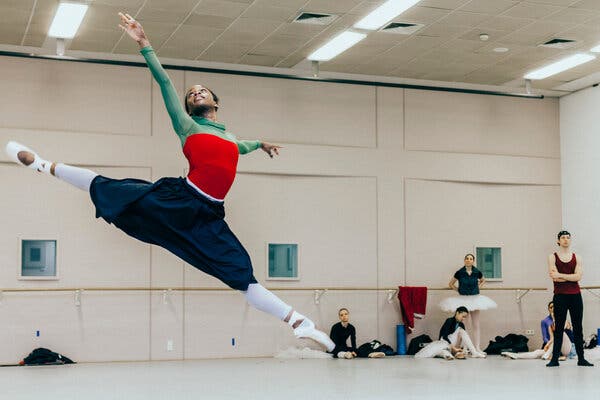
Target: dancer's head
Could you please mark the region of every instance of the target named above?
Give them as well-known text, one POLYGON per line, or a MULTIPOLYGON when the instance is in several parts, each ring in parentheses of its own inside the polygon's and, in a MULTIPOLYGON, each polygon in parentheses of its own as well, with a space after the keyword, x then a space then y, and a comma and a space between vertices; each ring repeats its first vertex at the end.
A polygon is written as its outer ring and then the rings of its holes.
POLYGON ((216 112, 219 107, 219 98, 212 90, 202 85, 194 85, 186 91, 184 102, 186 111, 189 115, 203 117, 209 112, 214 110, 216 112))
POLYGON ((347 308, 342 308, 338 311, 338 315, 341 322, 346 323, 349 321, 349 312, 347 308))
POLYGON ((548 304, 548 311, 551 316, 553 316, 554 309, 554 305, 553 301, 550 301, 548 304))
POLYGON ((571 235, 568 231, 564 230, 561 230, 557 235, 557 244, 562 247, 570 247, 571 235))
POLYGON ((473 254, 469 253, 465 255, 464 260, 464 265, 468 267, 470 267, 474 265, 475 257, 473 254))
POLYGON ((468 316, 469 312, 467 308, 463 306, 461 306, 456 309, 454 317, 455 318, 457 322, 461 322, 468 316))

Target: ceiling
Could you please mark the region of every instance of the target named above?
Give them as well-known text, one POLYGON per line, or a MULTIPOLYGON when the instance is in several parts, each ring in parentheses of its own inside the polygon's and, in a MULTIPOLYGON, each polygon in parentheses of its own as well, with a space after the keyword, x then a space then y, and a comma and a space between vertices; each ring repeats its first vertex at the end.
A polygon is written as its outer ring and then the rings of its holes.
MULTIPOLYGON (((524 73, 577 51, 586 51, 600 43, 600 0, 423 0, 393 21, 425 24, 423 28, 410 35, 376 32, 370 33, 366 39, 334 59, 319 66, 321 71, 472 84, 522 86, 524 73), (537 45, 554 38, 576 40, 574 46, 568 49, 543 48, 537 45), (493 52, 496 47, 509 48, 505 53, 493 52), (482 33, 489 35, 489 41, 479 40, 482 33)), ((118 11, 127 12, 140 21, 160 57, 269 67, 292 68, 299 64, 313 51, 337 33, 350 27, 359 19, 384 1, 336 0, 93 0, 76 37, 67 44, 67 50, 115 54, 138 54, 137 45, 118 28, 118 11), (301 11, 337 14, 338 18, 328 26, 301 24, 292 22, 301 11)), ((30 48, 46 48, 51 45, 46 35, 59 0, 0 0, 0 44, 30 48)), ((532 84, 535 89, 556 89, 600 71, 600 59, 532 84)))

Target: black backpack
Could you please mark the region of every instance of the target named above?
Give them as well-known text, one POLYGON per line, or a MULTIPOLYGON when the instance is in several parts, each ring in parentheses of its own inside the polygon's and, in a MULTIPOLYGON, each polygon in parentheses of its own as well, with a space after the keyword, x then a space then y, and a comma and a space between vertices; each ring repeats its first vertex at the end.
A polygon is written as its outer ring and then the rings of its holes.
POLYGON ((364 358, 368 357, 370 353, 377 352, 382 352, 388 356, 396 354, 392 347, 388 345, 384 344, 377 340, 370 341, 372 342, 365 343, 358 347, 357 351, 357 356, 364 358))
POLYGON ((72 360, 62 355, 45 348, 36 348, 19 364, 24 365, 52 365, 71 364, 75 363, 72 360))
POLYGON ((407 355, 414 355, 429 343, 433 341, 432 340, 429 335, 423 334, 416 337, 411 340, 409 346, 408 345, 407 355))
POLYGON ((528 338, 522 335, 515 334, 511 333, 504 337, 496 336, 495 341, 490 341, 488 347, 484 351, 488 354, 495 354, 499 355, 503 352, 513 352, 517 353, 522 352, 527 352, 529 351, 527 343, 528 343, 528 338))

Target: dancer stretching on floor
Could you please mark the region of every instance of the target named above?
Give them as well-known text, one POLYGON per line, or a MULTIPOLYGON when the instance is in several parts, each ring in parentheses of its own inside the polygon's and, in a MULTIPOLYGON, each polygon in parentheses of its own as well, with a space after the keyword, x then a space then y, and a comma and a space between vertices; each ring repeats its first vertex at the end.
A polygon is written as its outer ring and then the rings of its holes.
POLYGON ((198 269, 217 278, 232 288, 243 292, 250 305, 290 324, 296 337, 313 339, 331 352, 335 346, 326 334, 316 329, 312 321, 293 309, 257 282, 254 276, 250 257, 224 220, 224 199, 235 178, 238 156, 260 148, 272 157, 281 147, 263 142, 238 140, 216 119, 220 101, 212 91, 201 85, 193 85, 185 94, 185 109, 178 100, 175 89, 152 49, 141 25, 128 15, 120 14, 122 29, 138 43, 154 78, 160 86, 164 102, 189 164, 188 178, 163 178, 154 183, 133 179, 114 180, 85 169, 46 161, 33 151, 15 142, 9 142, 5 148, 11 160, 40 172, 53 175, 89 193, 96 208, 96 214, 134 238, 163 247, 198 269))
POLYGON ((426 358, 441 357, 447 360, 458 359, 465 359, 465 353, 464 346, 471 353, 471 357, 476 358, 486 358, 486 354, 477 350, 466 330, 463 322, 469 314, 469 310, 465 306, 460 306, 455 311, 452 317, 446 319, 440 330, 439 336, 439 340, 429 343, 415 355, 415 358, 426 358))
MULTIPOLYGON (((513 359, 536 359, 540 358, 544 360, 548 360, 552 357, 553 349, 555 326, 554 319, 553 302, 550 302, 548 306, 549 312, 550 324, 546 324, 546 319, 542 320, 542 335, 544 342, 542 349, 535 350, 530 352, 522 352, 518 353, 512 352, 501 352, 501 355, 513 359)), ((562 361, 566 360, 570 353, 572 345, 572 343, 566 331, 563 334, 563 339, 561 349, 561 354, 558 360, 562 361)))

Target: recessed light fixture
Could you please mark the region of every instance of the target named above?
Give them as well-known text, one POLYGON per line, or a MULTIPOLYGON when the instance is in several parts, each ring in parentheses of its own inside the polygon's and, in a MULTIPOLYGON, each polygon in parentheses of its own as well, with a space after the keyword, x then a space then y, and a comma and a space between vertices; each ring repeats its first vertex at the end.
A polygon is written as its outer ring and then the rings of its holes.
POLYGON ((582 53, 578 53, 562 59, 558 61, 536 70, 530 72, 523 77, 526 79, 537 80, 544 79, 550 76, 554 75, 582 64, 590 61, 596 58, 596 56, 588 54, 582 53))
POLYGON ((479 36, 480 40, 483 41, 488 41, 490 37, 489 35, 485 33, 481 33, 479 36))
POLYGON ((308 59, 314 61, 327 61, 335 57, 362 40, 367 36, 366 34, 347 30, 338 35, 325 44, 308 56, 308 59))
POLYGON ((49 30, 48 36, 57 38, 70 39, 74 37, 88 9, 88 4, 68 3, 60 3, 49 30))
POLYGON ((504 53, 509 51, 509 48, 503 47, 497 47, 492 50, 495 52, 500 53, 504 53))
POLYGON ((422 0, 388 0, 356 23, 353 28, 369 30, 376 30, 391 20, 416 4, 422 0))

